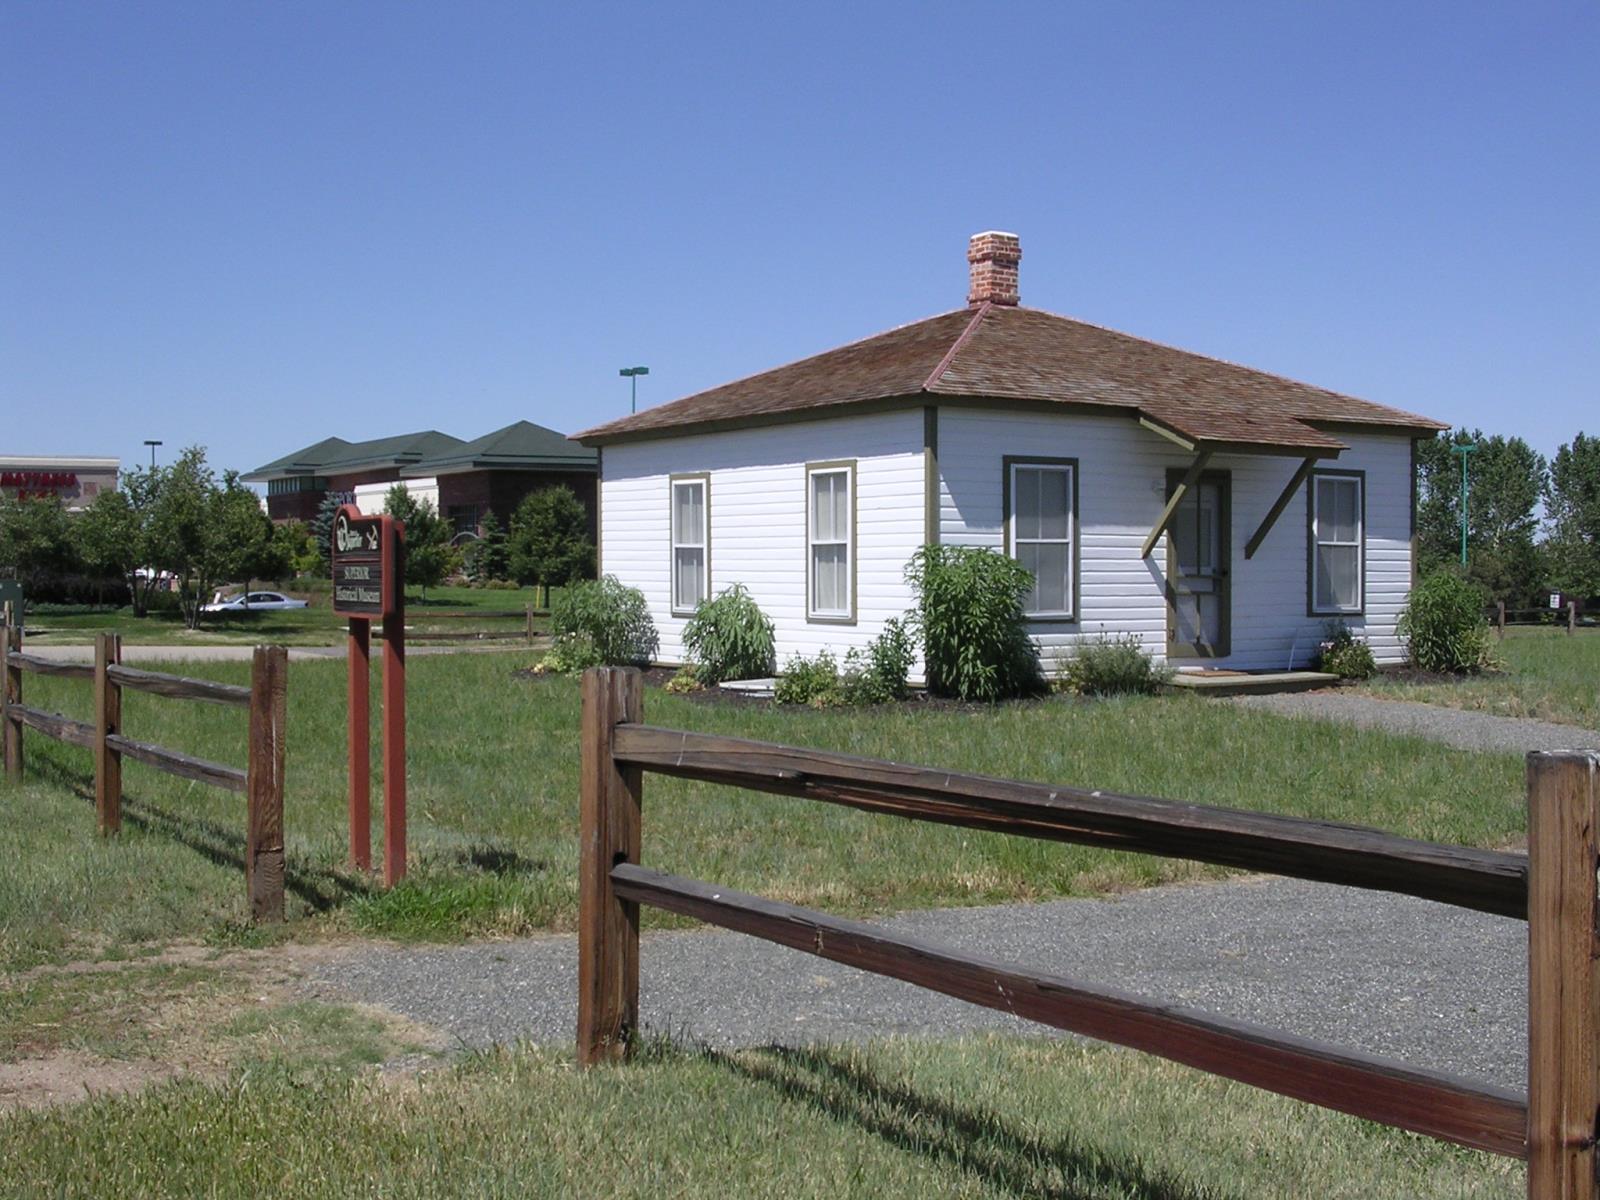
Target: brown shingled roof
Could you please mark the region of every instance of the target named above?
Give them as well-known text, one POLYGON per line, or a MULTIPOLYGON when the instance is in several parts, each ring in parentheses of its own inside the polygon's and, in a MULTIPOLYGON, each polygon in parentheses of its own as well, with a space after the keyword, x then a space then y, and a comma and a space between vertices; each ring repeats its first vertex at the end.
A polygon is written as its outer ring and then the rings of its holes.
POLYGON ((1003 404, 1008 401, 1128 410, 1129 416, 1142 416, 1190 440, 1311 453, 1336 454, 1344 445, 1316 424, 1350 424, 1418 430, 1446 429, 1445 423, 1035 309, 988 303, 952 311, 587 430, 574 436, 589 444, 691 433, 699 427, 730 427, 875 402, 925 403, 938 397, 1003 404))

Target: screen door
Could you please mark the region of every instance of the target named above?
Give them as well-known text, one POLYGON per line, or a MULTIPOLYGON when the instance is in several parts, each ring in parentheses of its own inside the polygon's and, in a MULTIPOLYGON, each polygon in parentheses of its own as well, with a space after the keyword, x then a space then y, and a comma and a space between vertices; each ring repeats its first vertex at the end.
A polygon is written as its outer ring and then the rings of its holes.
MULTIPOLYGON (((1229 511, 1230 478, 1226 472, 1207 472, 1184 496, 1167 532, 1168 654, 1175 657, 1219 657, 1229 653, 1230 614, 1229 577, 1231 561, 1229 511)), ((1175 472, 1168 480, 1169 497, 1182 476, 1175 472)))

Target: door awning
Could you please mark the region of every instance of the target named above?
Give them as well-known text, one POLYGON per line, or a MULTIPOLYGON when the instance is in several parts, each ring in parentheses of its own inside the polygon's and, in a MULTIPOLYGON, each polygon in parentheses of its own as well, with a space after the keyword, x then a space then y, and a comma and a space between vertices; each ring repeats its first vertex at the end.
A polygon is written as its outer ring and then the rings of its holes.
POLYGON ((1145 413, 1138 417, 1140 425, 1195 456, 1142 545, 1141 558, 1148 558, 1161 537, 1167 530, 1186 494, 1195 485, 1213 457, 1219 454, 1248 454, 1300 458, 1301 462, 1246 544, 1245 559, 1252 558, 1319 459, 1336 458, 1344 446, 1335 439, 1320 435, 1308 444, 1271 444, 1263 442, 1244 443, 1195 437, 1145 413))

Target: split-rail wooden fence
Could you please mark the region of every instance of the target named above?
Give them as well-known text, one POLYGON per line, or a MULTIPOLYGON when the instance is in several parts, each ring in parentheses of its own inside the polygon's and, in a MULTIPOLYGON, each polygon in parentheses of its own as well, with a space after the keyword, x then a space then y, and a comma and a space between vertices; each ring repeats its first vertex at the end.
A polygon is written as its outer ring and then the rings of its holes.
POLYGON ((123 757, 176 776, 246 795, 245 883, 253 920, 283 920, 285 871, 283 808, 284 793, 287 651, 283 646, 255 646, 250 687, 233 685, 138 669, 121 664, 121 636, 113 633, 97 634, 94 664, 63 662, 23 653, 21 627, 0 625, 0 675, 5 680, 0 702, 0 728, 6 777, 14 783, 22 779, 24 763, 23 728, 90 750, 94 758, 96 809, 100 833, 110 836, 121 829, 123 757), (200 701, 248 709, 247 768, 242 770, 125 736, 122 720, 122 691, 127 689, 174 699, 200 701), (92 724, 24 704, 23 678, 30 672, 92 682, 95 718, 92 724))
POLYGON ((436 621, 476 620, 520 620, 520 627, 494 626, 472 629, 449 628, 442 630, 407 630, 407 641, 432 640, 521 640, 532 646, 537 637, 536 618, 549 615, 530 604, 519 610, 476 610, 435 612, 424 609, 413 608, 409 615, 413 623, 426 624, 436 621))
POLYGON ((1600 1101, 1600 980, 1597 976, 1597 868, 1600 864, 1600 754, 1536 752, 1527 759, 1528 856, 1419 841, 1359 827, 1075 788, 1026 783, 643 724, 641 676, 635 671, 600 667, 583 676, 580 874, 578 1057, 585 1066, 626 1057, 638 1022, 639 905, 650 905, 1075 1033, 1137 1049, 1281 1094, 1454 1143, 1527 1160, 1527 1195, 1535 1200, 1596 1200, 1596 1135, 1600 1101), (1177 857, 1333 884, 1394 892, 1527 921, 1529 929, 1529 1062, 1526 1094, 1063 977, 1042 974, 880 928, 640 866, 642 776, 647 771, 987 831, 1177 857))
POLYGON ((1543 608, 1508 610, 1504 601, 1496 601, 1495 620, 1498 638, 1503 639, 1508 625, 1550 625, 1564 609, 1566 631, 1570 636, 1576 633, 1578 622, 1576 602, 1569 600, 1561 609, 1543 608), (1517 618, 1531 618, 1531 620, 1522 620, 1517 618))

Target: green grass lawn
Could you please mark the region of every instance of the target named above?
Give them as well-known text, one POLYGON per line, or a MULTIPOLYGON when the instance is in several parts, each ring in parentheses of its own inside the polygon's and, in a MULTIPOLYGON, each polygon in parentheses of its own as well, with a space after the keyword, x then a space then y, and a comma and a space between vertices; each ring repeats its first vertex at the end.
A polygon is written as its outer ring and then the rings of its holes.
POLYGON ((225 1084, 179 1081, 132 1096, 99 1098, 65 1109, 0 1117, 0 1177, 13 1197, 388 1197, 610 1197, 803 1198, 1052 1197, 1079 1200, 1241 1200, 1314 1196, 1327 1200, 1487 1198, 1522 1194, 1522 1166, 1288 1101, 1132 1053, 1064 1041, 986 1038, 949 1042, 899 1041, 862 1048, 696 1052, 663 1046, 627 1067, 578 1072, 564 1054, 530 1049, 484 1054, 405 1082, 329 1070, 309 1076, 264 1065, 237 1072, 225 1084))
MULTIPOLYGON (((69 609, 48 607, 28 617, 27 627, 47 631, 38 635, 38 645, 83 644, 100 631, 122 632, 125 644, 156 645, 253 644, 264 641, 294 646, 337 644, 346 629, 346 619, 332 612, 329 586, 320 582, 309 591, 289 587, 287 594, 311 601, 307 609, 243 614, 206 614, 200 630, 187 630, 177 611, 153 612, 143 618, 134 617, 131 609, 69 609)), ((544 599, 534 588, 486 589, 463 587, 430 587, 426 603, 415 588, 407 593, 407 625, 416 630, 519 629, 525 606, 544 599), (487 618, 483 621, 428 621, 430 611, 516 612, 516 618, 487 618)))
POLYGON ((1421 684, 1380 678, 1365 686, 1370 693, 1390 698, 1414 700, 1513 717, 1530 717, 1600 730, 1600 629, 1581 627, 1574 636, 1553 628, 1512 628, 1497 646, 1504 670, 1447 682, 1421 684))
MULTIPOLYGON (((344 663, 300 662, 290 666, 286 821, 291 936, 342 929, 430 939, 571 928, 576 912, 579 702, 575 679, 513 677, 522 654, 419 657, 409 665, 411 878, 391 894, 346 871, 344 663)), ((1522 766, 1518 756, 1472 754, 1413 739, 1287 719, 1186 696, 1095 702, 1060 699, 974 710, 902 708, 822 712, 700 702, 651 690, 646 701, 647 721, 985 773, 1352 822, 1439 841, 1498 846, 1521 836, 1524 820, 1522 766)), ((140 943, 195 937, 222 945, 286 936, 246 927, 242 870, 243 800, 127 763, 124 832, 109 842, 94 834, 89 754, 29 732, 26 783, 0 790, 0 967, 118 952, 140 943)), ((643 858, 649 864, 797 903, 853 914, 1103 892, 1202 874, 1190 864, 867 815, 818 803, 646 776, 643 858)), ((241 766, 245 758, 245 723, 239 711, 125 692, 124 727, 129 736, 241 766)), ((27 701, 88 719, 90 688, 83 682, 28 676, 27 701)), ((243 682, 244 664, 188 664, 187 672, 243 682)))

